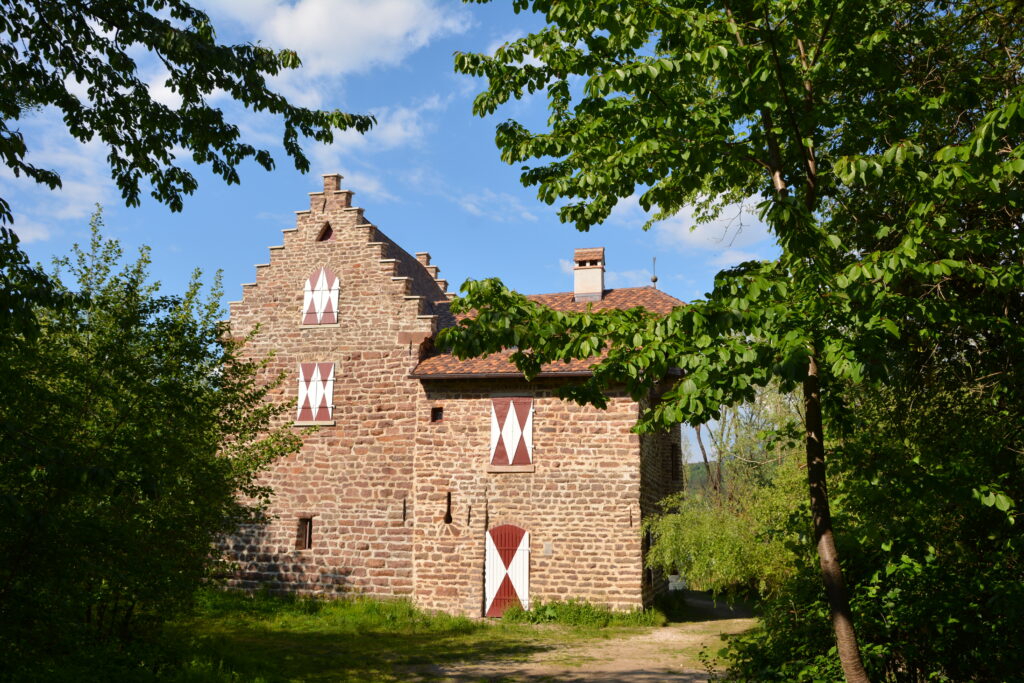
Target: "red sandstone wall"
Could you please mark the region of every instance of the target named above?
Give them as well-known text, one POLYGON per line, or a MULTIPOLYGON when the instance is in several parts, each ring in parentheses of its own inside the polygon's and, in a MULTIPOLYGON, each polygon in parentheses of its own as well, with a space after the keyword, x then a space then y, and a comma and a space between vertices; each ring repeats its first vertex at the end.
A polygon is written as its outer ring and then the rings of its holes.
POLYGON ((605 412, 556 399, 550 381, 535 382, 486 380, 424 381, 426 399, 422 404, 414 467, 417 514, 414 541, 416 603, 425 607, 479 616, 483 609, 485 532, 489 528, 510 522, 531 532, 531 601, 578 598, 622 610, 641 606, 640 454, 639 437, 628 431, 637 418, 637 405, 626 397, 613 398, 605 412), (493 393, 534 395, 534 473, 488 473, 490 437, 490 398, 493 393), (431 406, 444 407, 444 422, 429 423, 431 406), (452 491, 453 523, 444 524, 447 492, 452 491))
POLYGON ((291 407, 284 419, 295 419, 298 362, 335 362, 334 426, 321 426, 318 433, 306 437, 301 452, 277 464, 265 480, 275 491, 271 525, 250 529, 228 542, 241 566, 240 586, 251 588, 260 585, 306 591, 360 590, 380 595, 399 595, 412 593, 413 457, 420 387, 406 376, 417 361, 419 340, 433 332, 436 323, 431 302, 446 299, 429 272, 365 221, 362 209, 349 207, 351 193, 337 190, 336 176, 327 176, 327 192, 311 194, 311 211, 298 212, 296 229, 284 231, 284 246, 271 248, 271 262, 257 267, 257 282, 243 287, 244 300, 231 304, 232 335, 245 335, 258 323, 261 329, 248 348, 256 358, 275 354, 265 373, 268 380, 283 371, 287 377, 277 396, 291 407), (315 269, 327 265, 338 275, 341 285, 338 325, 301 327, 304 281, 315 269), (314 543, 310 550, 295 550, 297 518, 314 516, 314 543), (333 227, 332 240, 315 241, 326 223, 333 227))

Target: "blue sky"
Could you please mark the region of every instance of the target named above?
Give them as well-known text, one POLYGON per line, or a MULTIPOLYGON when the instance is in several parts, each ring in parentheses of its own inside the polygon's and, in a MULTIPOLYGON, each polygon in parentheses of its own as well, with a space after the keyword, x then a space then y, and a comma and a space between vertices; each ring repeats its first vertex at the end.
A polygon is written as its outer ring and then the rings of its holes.
MULTIPOLYGON (((11 201, 19 233, 31 258, 45 262, 86 240, 88 217, 97 201, 104 206, 106 232, 132 250, 143 243, 153 248, 153 273, 167 291, 180 291, 193 269, 224 272, 225 300, 240 298, 240 284, 254 280, 254 264, 268 261, 267 247, 281 243, 280 230, 293 226, 295 210, 307 208, 307 193, 319 189, 321 173, 341 172, 369 219, 409 251, 429 251, 454 290, 467 278, 497 276, 524 293, 571 290, 570 257, 575 247, 606 246, 609 287, 649 285, 652 256, 656 257, 660 288, 686 301, 703 296, 719 268, 753 257, 769 258, 777 252, 772 239, 754 217, 738 208, 722 220, 691 231, 694 222, 686 211, 646 232, 639 228, 646 220, 634 197, 623 200, 607 223, 585 234, 559 223, 554 211, 519 183, 519 169, 502 163, 493 141, 495 124, 510 117, 538 127, 547 118, 543 96, 512 103, 485 120, 472 116, 471 104, 483 81, 453 73, 454 51, 489 51, 542 25, 537 16, 513 13, 509 2, 470 6, 446 0, 204 0, 195 3, 209 12, 222 42, 256 42, 298 50, 305 66, 274 81, 276 88, 301 105, 375 114, 379 126, 367 135, 343 134, 332 146, 306 145, 313 169, 305 176, 295 172, 280 147, 281 128, 273 118, 246 112, 225 98, 215 100, 240 126, 247 139, 274 152, 279 167, 271 174, 251 163, 241 168, 241 186, 227 186, 199 168, 200 188, 178 215, 146 196, 139 208, 126 208, 109 178, 103 146, 96 141, 83 145, 69 138, 58 115, 44 110, 20 121, 32 161, 60 172, 65 188, 52 192, 0 170, 0 195, 11 201)), ((173 103, 173 95, 163 86, 160 66, 141 52, 135 56, 155 95, 173 103)))

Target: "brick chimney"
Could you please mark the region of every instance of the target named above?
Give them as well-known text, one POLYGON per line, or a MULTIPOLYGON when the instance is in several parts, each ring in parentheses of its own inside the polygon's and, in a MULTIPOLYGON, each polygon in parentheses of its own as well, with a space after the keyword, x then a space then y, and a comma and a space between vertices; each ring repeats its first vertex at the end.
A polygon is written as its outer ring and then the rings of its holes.
POLYGON ((603 297, 605 264, 604 247, 590 248, 576 249, 574 253, 574 301, 600 301, 603 297))

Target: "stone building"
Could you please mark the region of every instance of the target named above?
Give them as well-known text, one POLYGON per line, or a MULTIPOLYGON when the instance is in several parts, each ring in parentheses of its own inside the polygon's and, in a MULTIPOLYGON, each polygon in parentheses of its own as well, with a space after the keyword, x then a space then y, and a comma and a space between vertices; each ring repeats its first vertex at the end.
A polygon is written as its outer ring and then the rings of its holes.
MULTIPOLYGON (((260 326, 248 349, 259 358, 274 352, 266 371, 268 379, 283 372, 289 377, 273 397, 292 405, 295 425, 319 425, 297 454, 276 463, 265 479, 275 491, 271 523, 245 529, 227 543, 240 568, 236 583, 241 587, 304 592, 359 592, 382 596, 409 596, 421 607, 462 614, 497 616, 510 604, 577 598, 623 610, 648 604, 665 581, 643 568, 641 519, 680 484, 679 432, 640 436, 630 432, 639 408, 627 395, 616 395, 602 411, 557 400, 554 389, 588 374, 587 362, 546 367, 534 381, 526 382, 503 354, 464 361, 433 350, 432 339, 441 328, 455 323, 448 309, 447 285, 425 251, 410 255, 365 218, 363 209, 351 206, 352 192, 340 189, 341 175, 326 175, 323 192, 311 193, 309 210, 297 212, 296 228, 284 230, 284 239, 230 309, 233 334, 245 334, 260 326)), ((604 289, 604 249, 576 250, 575 292, 535 295, 533 300, 560 310, 642 307, 664 314, 682 303, 652 287, 604 289)))

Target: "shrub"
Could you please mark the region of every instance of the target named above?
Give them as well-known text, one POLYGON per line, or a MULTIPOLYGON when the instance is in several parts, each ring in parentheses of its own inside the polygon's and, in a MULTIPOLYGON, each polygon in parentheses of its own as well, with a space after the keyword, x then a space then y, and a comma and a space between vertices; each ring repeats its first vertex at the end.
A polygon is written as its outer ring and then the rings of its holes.
POLYGON ((566 601, 536 602, 531 610, 523 610, 518 604, 506 610, 502 618, 507 621, 515 623, 555 623, 569 626, 599 628, 614 626, 663 626, 667 621, 665 615, 657 609, 637 609, 629 611, 614 611, 602 606, 597 606, 585 601, 572 599, 566 601))
POLYGON ((0 406, 0 556, 14 559, 0 564, 0 667, 56 659, 124 657, 125 647, 142 648, 137 641, 170 616, 187 608, 197 587, 221 565, 213 542, 242 523, 258 520, 270 491, 257 485, 257 474, 274 459, 297 448, 300 440, 288 430, 266 430, 276 410, 263 399, 270 388, 254 383, 260 365, 242 360, 223 323, 218 286, 204 298, 197 273, 183 296, 161 295, 148 278, 148 252, 143 250, 136 262, 123 265, 119 244, 101 239, 96 212, 90 249, 56 263, 49 280, 58 297, 34 302, 31 325, 22 329, 0 327, 0 385, 8 389, 0 406))

